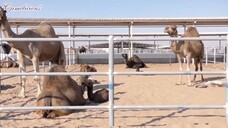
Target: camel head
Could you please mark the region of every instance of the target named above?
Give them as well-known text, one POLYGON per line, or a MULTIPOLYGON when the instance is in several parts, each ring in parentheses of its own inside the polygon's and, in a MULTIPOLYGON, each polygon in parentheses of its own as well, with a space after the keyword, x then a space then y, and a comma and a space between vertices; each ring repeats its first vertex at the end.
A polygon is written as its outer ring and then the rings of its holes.
POLYGON ((0 5, 0 26, 3 22, 4 23, 5 20, 7 20, 6 13, 8 11, 4 10, 0 5))
POLYGON ((9 54, 11 49, 11 47, 7 44, 3 43, 2 46, 2 48, 5 54, 9 54))
POLYGON ((173 37, 177 37, 178 31, 177 30, 177 26, 176 25, 172 25, 170 26, 165 28, 164 31, 164 32, 169 34, 169 36, 173 37))
POLYGON ((128 56, 125 52, 124 54, 123 52, 122 57, 127 60, 128 58, 128 56))

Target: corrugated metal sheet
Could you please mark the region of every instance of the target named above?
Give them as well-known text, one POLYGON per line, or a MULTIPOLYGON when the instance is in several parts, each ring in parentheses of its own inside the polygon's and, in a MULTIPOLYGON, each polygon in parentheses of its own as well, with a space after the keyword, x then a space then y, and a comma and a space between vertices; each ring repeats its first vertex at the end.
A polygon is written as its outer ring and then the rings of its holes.
POLYGON ((107 25, 112 26, 119 26, 128 25, 132 23, 134 24, 132 25, 167 25, 171 24, 186 25, 192 25, 195 21, 195 25, 228 25, 228 17, 195 17, 191 18, 74 18, 76 19, 70 18, 69 19, 63 18, 8 18, 10 23, 13 25, 36 25, 43 21, 47 21, 52 23, 53 25, 60 26, 65 26, 69 25, 69 22, 71 25, 86 26, 103 26, 107 25))
MULTIPOLYGON (((152 44, 140 43, 136 43, 134 42, 132 43, 134 48, 144 48, 153 47, 156 46, 152 44)), ((130 47, 129 43, 130 44, 129 42, 115 42, 114 44, 114 48, 121 48, 121 47, 125 48, 129 48, 130 47)), ((104 43, 100 44, 94 44, 90 45, 90 48, 108 48, 109 46, 109 44, 107 43, 104 43)))

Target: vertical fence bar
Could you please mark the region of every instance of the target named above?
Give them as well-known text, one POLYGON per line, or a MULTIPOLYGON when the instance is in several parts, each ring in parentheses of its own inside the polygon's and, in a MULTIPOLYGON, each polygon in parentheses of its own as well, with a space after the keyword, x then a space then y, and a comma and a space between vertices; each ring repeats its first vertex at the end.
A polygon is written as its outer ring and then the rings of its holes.
POLYGON ((224 48, 224 52, 223 57, 224 55, 223 60, 225 65, 226 63, 226 45, 224 48))
MULTIPOLYGON (((225 107, 226 111, 226 121, 228 124, 228 65, 227 61, 228 63, 227 59, 228 61, 228 57, 226 54, 226 70, 225 68, 226 72, 226 109, 225 107)), ((226 43, 226 47, 228 47, 228 34, 227 36, 226 43)), ((228 48, 226 48, 226 53, 228 53, 228 48)))
POLYGON ((112 127, 114 126, 114 111, 113 107, 114 103, 114 77, 113 73, 114 67, 114 50, 113 43, 114 45, 113 38, 114 38, 111 34, 109 37, 109 126, 112 127))
POLYGON ((216 47, 214 47, 214 67, 215 69, 216 59, 216 47))
MULTIPOLYGON (((2 84, 1 79, 2 77, 0 75, 0 94, 1 92, 1 86, 2 88, 1 82, 2 84)), ((0 32, 0 38, 2 38, 2 32, 0 32)), ((2 51, 0 51, 1 56, 2 55, 2 51)), ((0 44, 2 44, 2 41, 0 41, 0 44)), ((1 67, 0 69, 0 74, 1 72, 1 67)), ((1 59, 2 59, 2 58, 1 57, 1 59)))
POLYGON ((206 67, 208 64, 208 47, 206 47, 205 55, 206 53, 205 57, 206 55, 206 67))

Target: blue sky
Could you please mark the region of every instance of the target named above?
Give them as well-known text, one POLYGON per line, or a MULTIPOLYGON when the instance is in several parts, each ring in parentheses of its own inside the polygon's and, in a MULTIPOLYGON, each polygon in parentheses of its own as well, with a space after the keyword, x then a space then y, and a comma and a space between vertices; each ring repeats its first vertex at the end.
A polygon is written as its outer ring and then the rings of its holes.
MULTIPOLYGON (((9 4, 8 9, 16 7, 24 7, 22 6, 31 7, 40 7, 40 11, 22 11, 8 10, 7 16, 10 18, 171 18, 194 17, 228 17, 228 0, 1 0, 0 4, 3 8, 5 4, 9 4)), ((114 28, 110 29, 104 28, 92 28, 88 29, 82 28, 77 28, 76 32, 79 33, 117 33, 128 33, 128 28, 114 28)), ((133 32, 142 32, 146 33, 150 32, 156 32, 161 33, 165 30, 163 27, 159 28, 150 27, 146 28, 133 28, 133 32)), ((199 32, 213 32, 217 31, 222 32, 228 32, 228 27, 222 28, 221 27, 216 29, 212 28, 211 29, 205 28, 198 28, 199 32)), ((56 29, 57 33, 68 33, 68 28, 61 30, 56 29)), ((23 32, 24 30, 20 28, 19 32, 23 32)), ((183 31, 183 28, 179 28, 180 31, 183 31)))
POLYGON ((5 4, 10 3, 14 7, 31 6, 35 7, 39 6, 42 7, 40 11, 8 11, 8 17, 17 18, 44 18, 42 17, 51 18, 60 18, 58 17, 65 18, 149 18, 180 17, 228 17, 228 0, 64 0, 66 1, 60 0, 1 0, 0 5, 2 6, 5 4))

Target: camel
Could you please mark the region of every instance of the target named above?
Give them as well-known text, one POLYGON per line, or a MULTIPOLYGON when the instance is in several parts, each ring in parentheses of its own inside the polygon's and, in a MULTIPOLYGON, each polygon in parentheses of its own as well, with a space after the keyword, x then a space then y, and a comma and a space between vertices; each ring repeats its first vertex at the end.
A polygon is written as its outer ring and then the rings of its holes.
MULTIPOLYGON (((202 62, 204 54, 204 45, 202 41, 190 41, 184 40, 186 41, 172 41, 171 44, 172 51, 177 55, 178 61, 180 65, 180 71, 183 71, 183 67, 181 59, 185 57, 187 61, 187 71, 190 71, 190 61, 193 57, 194 59, 195 71, 198 71, 198 63, 200 66, 200 70, 203 71, 202 62)), ((199 37, 199 34, 196 28, 194 27, 188 27, 188 29, 184 32, 183 37, 199 37)), ((178 35, 177 26, 175 25, 171 25, 173 26, 166 27, 164 31, 164 32, 168 33, 170 37, 177 37, 178 35)), ((179 81, 178 85, 182 85, 182 75, 179 76, 179 81)), ((189 87, 191 84, 190 75, 188 75, 188 83, 189 87)), ((204 79, 202 73, 201 76, 201 80, 203 83, 204 79)), ((194 76, 193 82, 195 82, 196 77, 196 73, 194 76)))
POLYGON ((86 86, 88 90, 88 93, 87 93, 89 100, 94 102, 97 103, 103 103, 108 101, 109 99, 109 92, 108 90, 104 88, 95 92, 94 94, 93 91, 93 82, 91 80, 87 80, 89 81, 85 83, 87 83, 86 86))
MULTIPOLYGON (((25 58, 31 60, 33 65, 34 69, 35 72, 39 72, 39 62, 46 61, 51 61, 52 63, 61 65, 65 67, 66 60, 64 51, 64 47, 61 41, 55 41, 51 42, 47 41, 47 42, 38 41, 20 42, 8 41, 7 43, 13 48, 17 50, 17 56, 20 69, 24 72, 26 71, 25 64, 25 58)), ((45 22, 40 23, 36 29, 29 29, 27 30, 23 33, 18 35, 13 32, 7 19, 6 12, 7 11, 0 7, 0 24, 1 30, 6 38, 55 38, 59 37, 55 34, 55 32, 53 28, 49 23, 45 22)), ((25 89, 26 77, 22 75, 22 83, 20 83, 21 87, 22 87, 20 92, 18 96, 21 97, 26 97, 25 93, 25 89)), ((35 75, 34 79, 38 84, 38 88, 37 95, 41 92, 40 81, 40 77, 36 76, 35 75)))
POLYGON ((135 71, 139 71, 139 68, 146 68, 147 67, 143 61, 136 55, 134 55, 128 59, 128 55, 126 54, 122 54, 123 59, 124 58, 127 68, 133 68, 137 70, 135 71))
MULTIPOLYGON (((96 103, 100 103, 107 102, 108 100, 109 91, 108 90, 104 88, 95 92, 94 94, 93 91, 93 84, 97 83, 97 81, 95 80, 89 79, 89 76, 85 75, 87 76, 81 76, 79 80, 81 81, 79 82, 83 89, 84 91, 86 86, 88 91, 88 93, 87 94, 90 101, 94 101, 96 103)), ((87 64, 84 64, 80 65, 80 72, 97 72, 97 71, 94 67, 90 66, 87 64)))
MULTIPOLYGON (((36 106, 73 106, 84 105, 86 104, 86 100, 83 96, 84 92, 84 90, 82 90, 81 86, 79 86, 75 80, 74 80, 69 76, 54 75, 52 76, 44 76, 43 79, 42 86, 43 88, 37 99, 37 103, 36 106)), ((60 116, 68 115, 74 112, 74 110, 70 110, 64 109, 66 110, 40 110, 36 111, 36 113, 39 117, 48 118, 52 118, 60 116)), ((59 65, 54 65, 46 72, 67 72, 59 65)))
MULTIPOLYGON (((97 80, 95 80, 91 79, 91 76, 87 75, 83 75, 85 76, 80 76, 79 80, 79 84, 81 85, 84 90, 85 90, 85 85, 89 84, 87 83, 89 78, 93 83, 98 83, 97 80)), ((80 72, 97 72, 97 69, 95 67, 91 66, 90 66, 87 64, 81 64, 80 67, 80 72)))
POLYGON ((83 46, 79 48, 79 53, 86 53, 87 49, 83 46))
POLYGON ((12 68, 16 67, 19 67, 19 64, 12 58, 8 56, 4 56, 6 57, 0 61, 0 68, 7 68, 14 67, 12 68))

